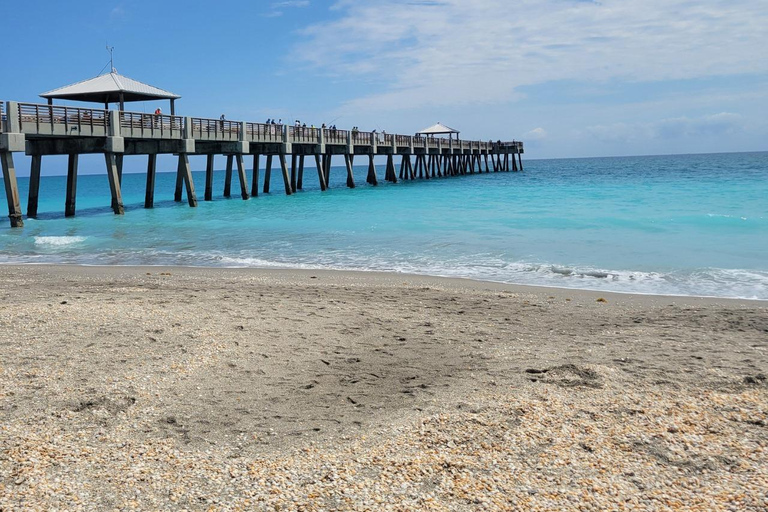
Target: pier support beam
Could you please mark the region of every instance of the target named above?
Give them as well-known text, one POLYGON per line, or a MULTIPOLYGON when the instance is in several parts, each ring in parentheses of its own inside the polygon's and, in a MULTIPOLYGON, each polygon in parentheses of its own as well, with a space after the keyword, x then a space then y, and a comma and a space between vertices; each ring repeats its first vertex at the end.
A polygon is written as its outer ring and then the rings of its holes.
POLYGON ((291 192, 295 193, 297 189, 297 156, 294 152, 291 156, 290 184, 291 192))
POLYGON ((65 202, 65 217, 70 217, 75 215, 76 207, 77 170, 78 164, 78 160, 79 154, 73 153, 68 155, 68 161, 67 180, 65 202))
POLYGON ((333 154, 329 153, 323 158, 325 158, 324 163, 325 161, 325 178, 327 187, 330 188, 330 173, 332 162, 332 155, 333 154))
POLYGON ((37 154, 32 156, 31 163, 30 177, 27 210, 27 218, 36 218, 38 211, 39 191, 42 159, 42 155, 37 154))
POLYGON ((286 154, 282 153, 278 155, 279 157, 284 183, 286 195, 292 195, 292 188, 286 162, 286 154))
POLYGON ((120 215, 124 214, 124 208, 122 199, 120 177, 117 164, 118 156, 114 153, 107 152, 105 155, 105 160, 107 168, 107 174, 110 188, 112 208, 115 214, 120 215))
POLYGON ((226 170, 224 188, 223 195, 227 198, 231 197, 231 183, 232 179, 233 167, 234 155, 230 154, 231 155, 226 155, 226 170))
POLYGON ((148 154, 147 176, 146 180, 145 203, 144 208, 153 208, 154 202, 154 195, 156 171, 157 154, 148 154))
POLYGON ((303 154, 299 156, 299 163, 297 183, 297 189, 299 190, 303 190, 303 182, 304 166, 305 154, 304 156, 303 154))
POLYGON ((347 186, 350 188, 355 188, 354 178, 353 173, 352 161, 350 155, 345 153, 344 155, 347 172, 347 186))
POLYGON ((260 158, 260 154, 253 154, 253 165, 252 178, 251 197, 257 197, 259 192, 259 174, 260 158))
POLYGON ((9 216, 11 227, 23 227, 23 222, 20 204, 16 174, 12 154, 10 151, 2 151, 0 154, 0 164, 2 167, 3 178, 9 212, 9 216))
POLYGON ((511 158, 512 164, 512 171, 516 172, 518 171, 518 167, 515 159, 515 155, 513 153, 511 158))
POLYGON ((378 181, 375 168, 374 161, 374 156, 372 152, 369 156, 369 162, 367 179, 366 182, 374 186, 378 186, 378 181))
POLYGON ((246 171, 245 171, 243 155, 239 153, 235 155, 236 163, 238 171, 239 183, 240 184, 241 196, 243 200, 248 200, 250 196, 249 197, 247 178, 246 171))
POLYGON ((321 191, 326 191, 327 185, 325 179, 325 175, 321 161, 321 155, 315 154, 314 156, 317 169, 319 183, 321 191))
POLYGON ((523 166, 522 162, 521 153, 518 152, 518 156, 519 168, 520 171, 523 171, 523 166))
POLYGON ((185 184, 188 203, 190 207, 197 207, 197 201, 190 167, 187 153, 180 153, 179 156, 177 171, 177 181, 180 180, 185 184))
POLYGON ((207 154, 206 157, 206 167, 204 199, 206 201, 212 201, 213 187, 213 182, 214 162, 215 154, 207 154))
POLYGON ((263 193, 269 193, 270 189, 271 174, 272 166, 273 155, 269 154, 271 155, 267 155, 265 171, 264 183, 263 188, 263 193))

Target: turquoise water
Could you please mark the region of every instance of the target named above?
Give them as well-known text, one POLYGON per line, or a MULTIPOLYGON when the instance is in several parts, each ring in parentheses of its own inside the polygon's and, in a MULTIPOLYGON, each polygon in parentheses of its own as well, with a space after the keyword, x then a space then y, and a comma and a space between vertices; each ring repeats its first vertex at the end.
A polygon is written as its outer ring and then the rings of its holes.
MULTIPOLYGON (((5 221, 0 226, 0 263, 65 263, 125 265, 131 264, 242 267, 292 267, 395 271, 516 283, 625 292, 768 299, 768 153, 726 154, 524 161, 524 173, 496 173, 373 186, 365 185, 365 167, 355 168, 357 189, 346 189, 344 169, 332 169, 332 190, 320 193, 314 166, 305 173, 305 191, 285 197, 280 174, 273 171, 272 193, 248 200, 222 198, 223 172, 216 173, 214 202, 201 202, 196 210, 172 201, 175 174, 158 173, 155 210, 143 210, 145 174, 124 175, 125 216, 112 215, 106 175, 79 176, 76 218, 63 218, 65 177, 43 175, 39 219, 27 219, 23 229, 12 230, 5 221)), ((204 172, 193 173, 199 199, 203 196, 204 172)), ((23 205, 29 180, 20 178, 23 205)), ((384 166, 377 166, 379 178, 383 180, 384 166)), ((193 167, 205 164, 193 158, 193 167)), ((235 176, 233 192, 240 190, 235 176)))

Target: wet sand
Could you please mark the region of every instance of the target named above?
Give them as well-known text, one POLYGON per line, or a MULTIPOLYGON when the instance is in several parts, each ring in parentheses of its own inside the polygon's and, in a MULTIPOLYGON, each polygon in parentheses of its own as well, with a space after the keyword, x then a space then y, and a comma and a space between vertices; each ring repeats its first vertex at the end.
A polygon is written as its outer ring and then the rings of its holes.
POLYGON ((214 269, 142 267, 0 266, 0 510, 125 509, 450 510, 620 509, 765 510, 768 504, 768 302, 629 295, 518 286, 393 274, 292 270, 214 269))

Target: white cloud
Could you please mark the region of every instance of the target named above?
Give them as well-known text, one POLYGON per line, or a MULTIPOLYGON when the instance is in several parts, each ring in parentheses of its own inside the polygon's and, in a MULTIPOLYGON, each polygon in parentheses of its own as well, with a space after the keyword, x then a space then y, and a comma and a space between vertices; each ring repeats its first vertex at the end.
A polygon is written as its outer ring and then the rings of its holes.
POLYGON ((688 0, 648 0, 644 2, 605 0, 598 3, 569 0, 522 0, 512 4, 507 0, 380 0, 375 3, 343 0, 333 6, 341 15, 333 21, 317 24, 302 31, 305 41, 295 48, 295 55, 329 72, 350 76, 366 76, 375 82, 379 91, 351 100, 346 106, 349 111, 366 111, 433 106, 507 102, 517 98, 515 88, 557 80, 597 81, 656 81, 768 72, 768 62, 761 48, 768 47, 768 13, 763 0, 709 0, 701 3, 688 0))
POLYGON ((603 142, 615 142, 628 143, 646 140, 664 140, 695 137, 726 136, 734 134, 744 130, 744 119, 741 115, 725 112, 695 118, 681 117, 664 119, 649 123, 617 123, 606 125, 596 125, 585 128, 584 133, 587 137, 592 137, 603 142))
POLYGON ((276 9, 289 7, 306 7, 310 4, 309 0, 285 0, 283 1, 275 2, 271 4, 273 9, 276 9))
POLYGON ((540 127, 538 127, 531 130, 524 134, 525 140, 541 140, 546 138, 547 134, 546 130, 540 127))
POLYGON ((265 17, 278 17, 282 16, 285 12, 281 9, 290 8, 302 8, 307 7, 311 4, 309 0, 284 0, 282 1, 274 2, 270 4, 271 10, 263 15, 265 17))

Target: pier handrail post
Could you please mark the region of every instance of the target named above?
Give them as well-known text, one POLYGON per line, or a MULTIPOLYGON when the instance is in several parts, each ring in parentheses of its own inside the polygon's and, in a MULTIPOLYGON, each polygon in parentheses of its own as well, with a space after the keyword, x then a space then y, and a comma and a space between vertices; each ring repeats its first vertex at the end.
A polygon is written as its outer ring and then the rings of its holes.
POLYGON ((8 101, 6 104, 6 132, 15 133, 21 133, 21 125, 20 120, 18 103, 14 101, 8 101))
POLYGON ((355 154, 354 153, 354 146, 352 132, 351 130, 347 132, 347 150, 349 155, 355 154))
POLYGON ((24 227, 20 205, 18 186, 15 168, 13 160, 13 152, 25 151, 25 137, 21 130, 19 115, 18 103, 9 100, 6 105, 6 126, 7 132, 0 133, 0 165, 2 173, 3 185, 5 190, 11 227, 24 227))
POLYGON ((372 153, 374 156, 377 152, 378 138, 378 133, 373 133, 373 131, 370 135, 371 143, 372 153))
POLYGON ((283 154, 292 153, 292 138, 290 129, 290 125, 284 124, 286 125, 282 125, 282 134, 283 142, 282 146, 283 154))
POLYGON ((239 134, 238 149, 238 153, 242 154, 246 154, 250 152, 250 146, 249 142, 246 137, 246 131, 247 125, 245 121, 241 121, 239 127, 239 134))
POLYGON ((319 132, 317 152, 319 154, 325 154, 326 144, 325 139, 325 135, 326 129, 322 128, 319 128, 318 131, 319 132))
POLYGON ((409 154, 413 154, 414 152, 414 140, 413 142, 414 137, 412 136, 408 136, 409 140, 409 154))

